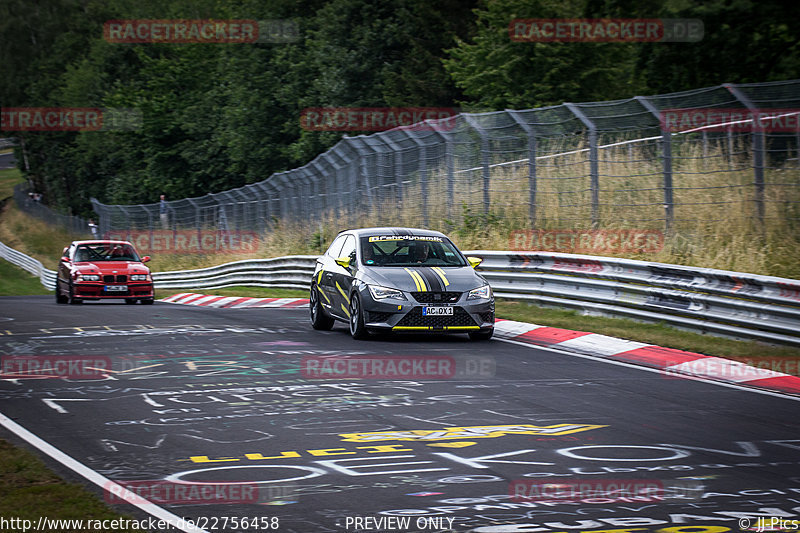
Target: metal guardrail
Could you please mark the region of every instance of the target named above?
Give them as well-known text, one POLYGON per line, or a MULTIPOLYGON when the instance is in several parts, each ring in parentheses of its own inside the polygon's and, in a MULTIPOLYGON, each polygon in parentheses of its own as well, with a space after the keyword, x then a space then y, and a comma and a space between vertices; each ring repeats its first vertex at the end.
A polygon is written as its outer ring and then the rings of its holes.
MULTIPOLYGON (((625 259, 546 252, 479 251, 464 252, 485 259, 478 270, 488 280, 497 297, 534 302, 541 305, 577 309, 589 314, 618 316, 651 322, 661 322, 686 329, 747 339, 800 346, 800 280, 625 259)), ((296 289, 308 289, 317 256, 299 255, 267 259, 245 260, 202 269, 153 273, 155 285, 157 289, 216 289, 233 286, 260 286, 296 289)), ((0 256, 40 277, 44 286, 52 290, 55 282, 55 272, 44 268, 40 262, 0 243, 0 256)))
POLYGON ((5 245, 4 243, 0 242, 0 257, 40 278, 42 285, 50 290, 54 290, 55 284, 56 272, 45 268, 41 262, 5 245))
POLYGON ((194 288, 213 289, 234 286, 261 286, 294 289, 309 289, 317 256, 309 255, 299 255, 267 259, 244 260, 202 269, 153 273, 154 284, 157 289, 194 288))
POLYGON ((543 305, 577 309, 586 313, 619 316, 653 322, 664 322, 671 325, 698 331, 769 342, 777 342, 800 346, 800 281, 790 279, 710 269, 614 258, 544 252, 529 252, 470 251, 465 253, 484 258, 479 270, 490 283, 497 297, 530 301, 543 305))

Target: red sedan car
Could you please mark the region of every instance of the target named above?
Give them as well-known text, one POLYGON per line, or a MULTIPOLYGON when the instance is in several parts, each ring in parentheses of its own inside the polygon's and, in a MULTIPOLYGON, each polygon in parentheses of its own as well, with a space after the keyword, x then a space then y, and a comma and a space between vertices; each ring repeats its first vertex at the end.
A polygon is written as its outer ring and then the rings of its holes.
POLYGON ((143 264, 151 259, 147 256, 140 258, 131 243, 124 241, 98 240, 90 241, 75 241, 64 249, 58 268, 55 291, 57 304, 78 304, 86 300, 113 299, 124 299, 127 304, 135 304, 137 300, 145 304, 154 304, 153 283, 150 270, 143 264))

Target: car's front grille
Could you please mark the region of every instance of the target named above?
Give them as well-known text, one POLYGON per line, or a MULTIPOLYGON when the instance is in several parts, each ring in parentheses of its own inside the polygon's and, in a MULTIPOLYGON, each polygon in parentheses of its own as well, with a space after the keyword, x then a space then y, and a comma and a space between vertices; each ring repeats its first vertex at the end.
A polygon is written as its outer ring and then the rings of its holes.
POLYGON ((422 303, 428 303, 432 304, 437 303, 454 303, 458 301, 462 293, 458 292, 430 292, 426 291, 424 292, 411 292, 412 295, 417 302, 422 303))
POLYGON ((102 280, 106 283, 112 283, 116 282, 119 283, 123 283, 127 281, 127 275, 104 275, 102 280))
POLYGON ((416 307, 409 312, 398 322, 397 326, 416 327, 431 327, 436 328, 462 326, 475 326, 477 325, 468 313, 461 307, 453 307, 453 315, 445 315, 423 316, 421 307, 416 307))

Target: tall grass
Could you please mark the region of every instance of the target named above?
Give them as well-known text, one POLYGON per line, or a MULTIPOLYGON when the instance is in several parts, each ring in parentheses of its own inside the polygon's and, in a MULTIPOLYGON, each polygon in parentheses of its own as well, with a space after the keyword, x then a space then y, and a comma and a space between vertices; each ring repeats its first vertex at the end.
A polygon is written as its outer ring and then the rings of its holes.
MULTIPOLYGON (((321 253, 338 231, 349 228, 381 225, 423 227, 423 197, 427 206, 428 228, 447 232, 462 249, 485 249, 508 250, 512 245, 512 230, 541 229, 586 230, 592 228, 589 160, 585 152, 537 161, 536 221, 529 217, 529 188, 527 163, 491 169, 490 209, 484 213, 481 170, 456 175, 454 186, 455 205, 448 205, 447 178, 440 168, 430 174, 425 198, 419 176, 411 176, 400 199, 393 184, 373 188, 371 210, 366 205, 359 212, 322 212, 319 221, 280 220, 262 238, 259 255, 274 256, 299 253, 321 253)), ((690 142, 676 144, 673 154, 673 185, 674 223, 659 252, 607 252, 603 255, 795 278, 800 278, 800 170, 792 160, 765 170, 764 224, 760 225, 756 209, 752 162, 743 138, 733 145, 690 142)), ((600 186, 597 230, 631 229, 666 230, 662 165, 654 146, 629 146, 600 151, 598 165, 600 186)), ((551 146, 552 153, 581 146, 551 146)))

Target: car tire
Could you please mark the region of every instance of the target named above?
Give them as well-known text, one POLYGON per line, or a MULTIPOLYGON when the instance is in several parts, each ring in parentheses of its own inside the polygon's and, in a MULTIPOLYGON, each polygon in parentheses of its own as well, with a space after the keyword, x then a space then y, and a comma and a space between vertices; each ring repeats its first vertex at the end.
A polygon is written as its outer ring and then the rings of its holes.
POLYGON ((494 329, 474 331, 469 333, 469 338, 474 341, 485 341, 491 339, 493 335, 494 329))
POLYGON ((154 298, 146 298, 140 300, 143 305, 150 305, 154 304, 154 298))
POLYGON ((71 305, 78 305, 83 303, 83 300, 74 296, 74 287, 71 283, 69 287, 69 292, 68 303, 71 305))
POLYGON ((56 303, 59 304, 67 304, 69 300, 67 297, 61 294, 60 285, 60 284, 57 278, 56 282, 55 291, 56 303))
POLYGON ((131 305, 136 304, 137 300, 138 299, 132 298, 126 298, 125 301, 126 304, 131 305))
POLYGON ((357 293, 353 293, 351 296, 349 307, 350 312, 349 327, 351 335, 355 339, 363 339, 368 336, 368 332, 365 326, 364 315, 359 297, 357 293))
POLYGON ((317 330, 331 330, 334 324, 334 319, 326 314, 322 306, 319 296, 318 287, 312 286, 310 293, 309 306, 311 323, 313 328, 317 330))

